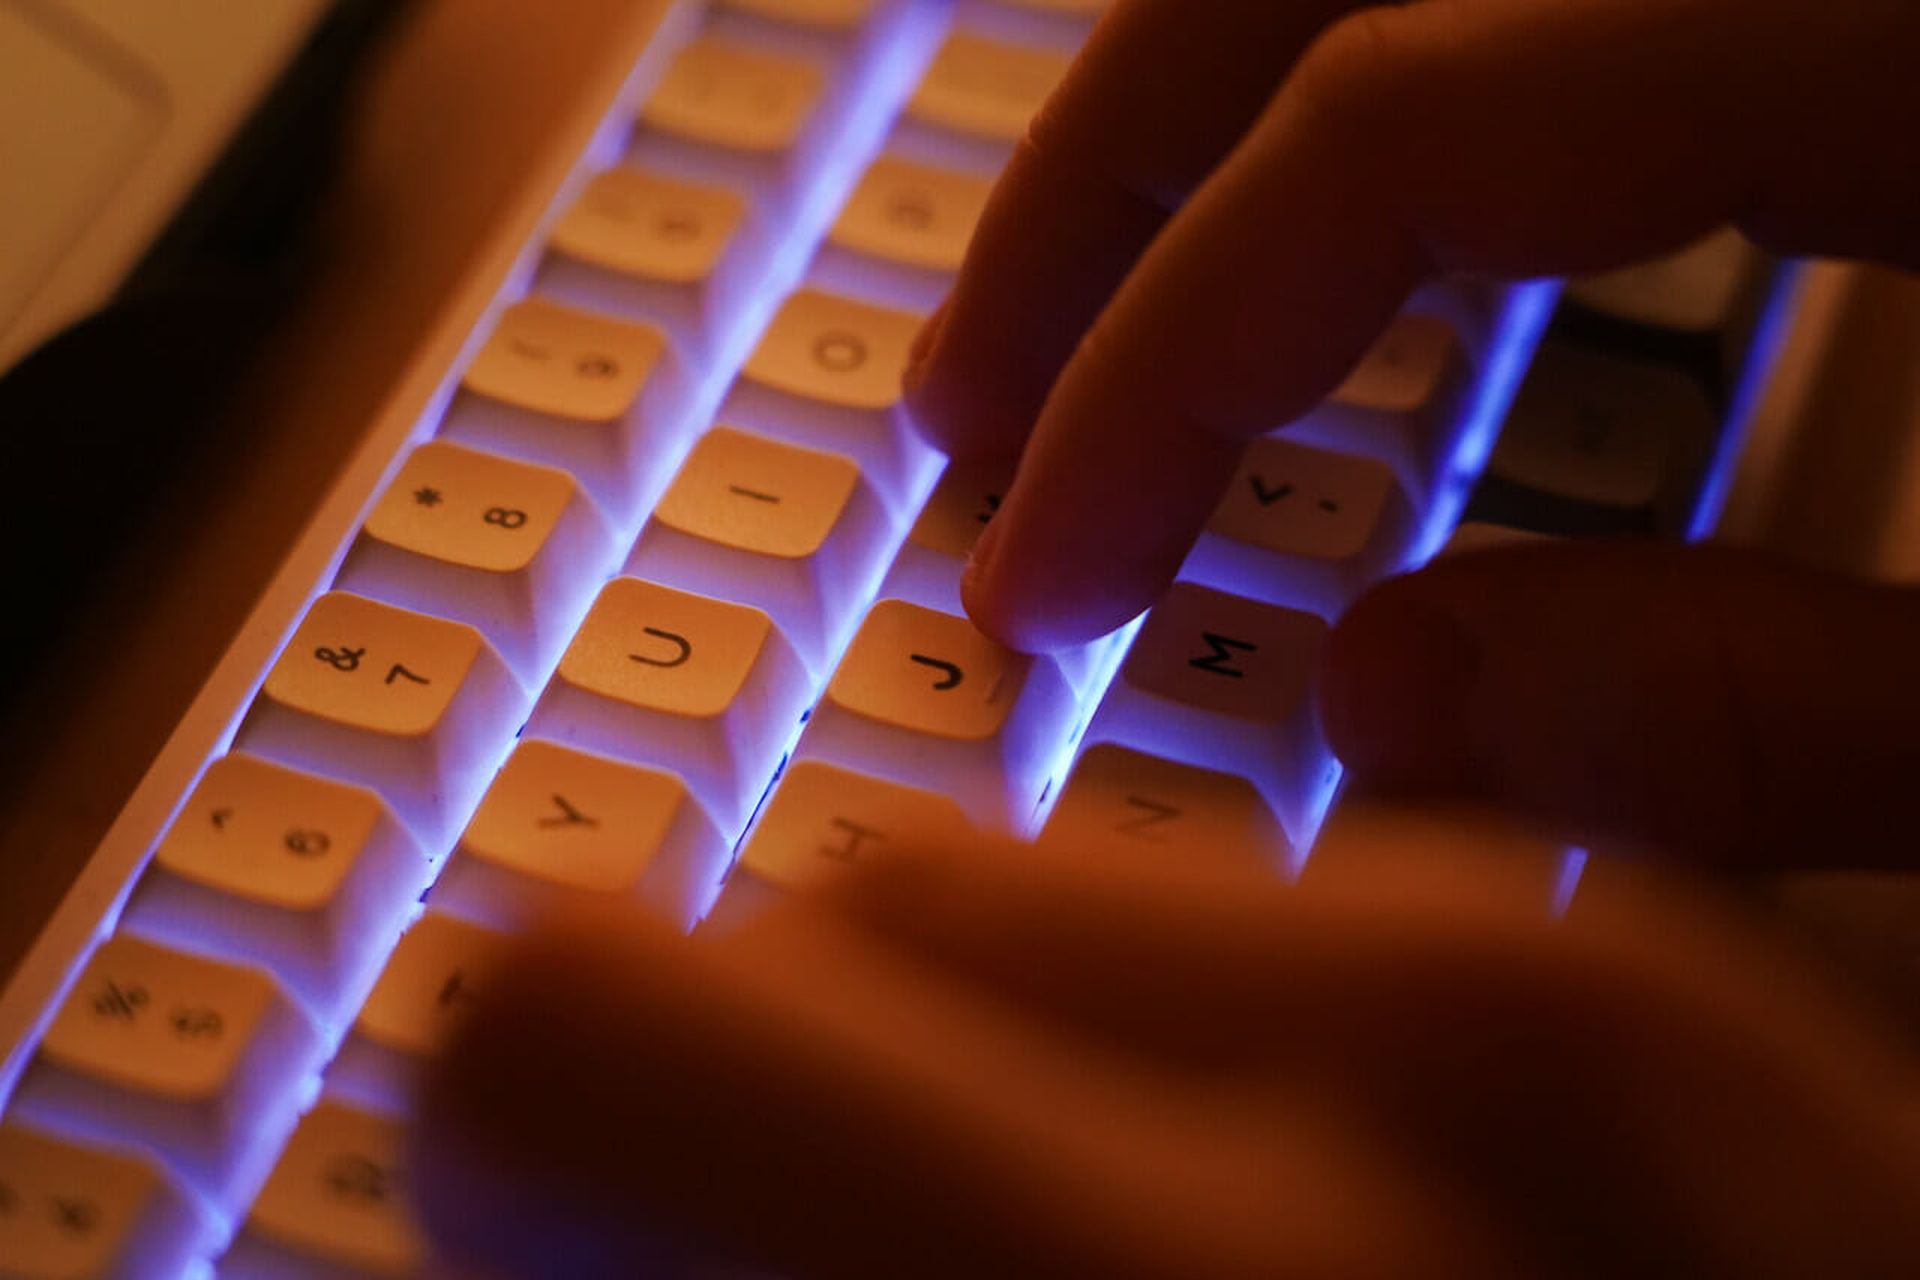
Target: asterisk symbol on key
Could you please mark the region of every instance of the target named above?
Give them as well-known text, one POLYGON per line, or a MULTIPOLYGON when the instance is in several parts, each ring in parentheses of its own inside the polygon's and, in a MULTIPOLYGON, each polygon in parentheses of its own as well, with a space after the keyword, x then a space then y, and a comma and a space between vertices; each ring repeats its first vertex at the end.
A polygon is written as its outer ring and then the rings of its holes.
POLYGON ((419 505, 430 508, 438 505, 442 500, 442 494, 438 489, 430 487, 423 487, 414 491, 413 496, 415 502, 419 505))

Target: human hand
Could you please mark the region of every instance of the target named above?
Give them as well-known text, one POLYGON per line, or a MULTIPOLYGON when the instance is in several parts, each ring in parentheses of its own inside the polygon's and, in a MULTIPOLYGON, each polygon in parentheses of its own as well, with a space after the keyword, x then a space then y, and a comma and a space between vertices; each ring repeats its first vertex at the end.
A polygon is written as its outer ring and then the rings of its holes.
MULTIPOLYGON (((1420 280, 1442 269, 1512 277, 1602 269, 1673 247, 1726 220, 1782 250, 1867 254, 1920 266, 1920 153, 1893 121, 1914 118, 1920 8, 1903 0, 1423 0, 1407 5, 1134 2, 1118 4, 1011 164, 910 385, 912 405, 933 436, 959 454, 1026 449, 1016 481, 980 542, 963 594, 982 629, 1018 647, 1045 648, 1110 629, 1157 598, 1215 505, 1247 440, 1315 404, 1420 280)), ((1910 865, 1904 795, 1920 768, 1920 684, 1909 672, 1920 643, 1920 598, 1833 581, 1722 553, 1549 547, 1466 558, 1374 591, 1333 634, 1322 691, 1324 719, 1338 755, 1383 785, 1478 796, 1589 841, 1637 843, 1724 864, 1910 865)))
POLYGON ((1910 1089, 1887 1049, 1803 975, 1718 920, 1665 905, 1593 896, 1557 928, 1494 867, 1452 861, 1425 838, 1414 865, 1289 889, 1256 868, 986 849, 871 868, 827 893, 787 905, 732 932, 687 939, 626 916, 567 925, 495 978, 492 993, 421 1094, 423 1134, 416 1158, 424 1217, 456 1259, 517 1275, 734 1275, 738 1266, 797 1276, 1686 1275, 1911 1275, 1920 1263, 1920 1141, 1910 1089))

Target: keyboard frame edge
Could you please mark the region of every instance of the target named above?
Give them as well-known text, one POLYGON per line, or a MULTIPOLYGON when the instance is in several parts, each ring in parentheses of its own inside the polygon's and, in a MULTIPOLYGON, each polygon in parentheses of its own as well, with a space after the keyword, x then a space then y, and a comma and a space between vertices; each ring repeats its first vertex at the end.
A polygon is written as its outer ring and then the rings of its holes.
POLYGON ((619 29, 609 30, 597 62, 580 80, 576 102, 528 170, 520 195, 494 225, 461 286, 445 301, 344 466, 160 750, 0 991, 0 1108, 5 1108, 43 1030, 92 948, 110 934, 141 869, 205 766, 225 749, 278 652, 296 629, 320 581, 330 581, 378 494, 411 440, 430 438, 439 412, 458 384, 458 375, 517 279, 530 273, 544 246, 544 232, 600 156, 612 153, 674 48, 699 22, 706 0, 640 0, 619 29))

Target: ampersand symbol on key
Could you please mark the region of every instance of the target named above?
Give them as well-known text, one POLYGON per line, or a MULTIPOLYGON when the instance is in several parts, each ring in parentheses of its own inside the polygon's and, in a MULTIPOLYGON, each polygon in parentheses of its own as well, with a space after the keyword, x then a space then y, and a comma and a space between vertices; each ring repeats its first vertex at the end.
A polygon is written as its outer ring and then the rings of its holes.
POLYGON ((356 671, 366 651, 366 647, 352 648, 343 646, 338 650, 325 646, 319 646, 314 651, 314 657, 331 665, 342 672, 356 671))

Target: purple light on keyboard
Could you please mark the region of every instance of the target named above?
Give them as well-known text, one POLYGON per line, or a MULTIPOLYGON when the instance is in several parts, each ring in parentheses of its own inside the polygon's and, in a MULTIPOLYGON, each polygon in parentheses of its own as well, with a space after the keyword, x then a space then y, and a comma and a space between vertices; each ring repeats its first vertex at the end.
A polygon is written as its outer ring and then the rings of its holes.
POLYGON ((1776 274, 1756 326, 1739 379, 1728 402, 1725 417, 1718 435, 1715 454, 1702 481, 1685 532, 1687 542, 1699 541, 1712 533, 1720 521, 1752 420, 1790 333, 1805 269, 1799 263, 1784 264, 1776 274))

